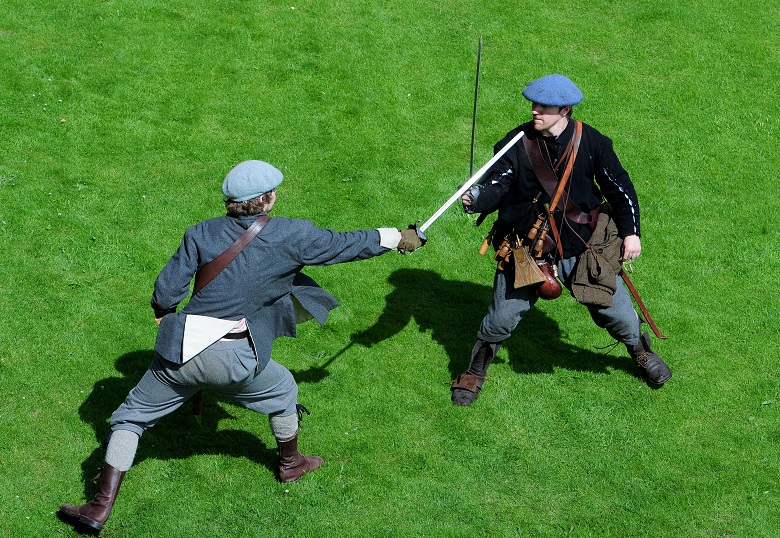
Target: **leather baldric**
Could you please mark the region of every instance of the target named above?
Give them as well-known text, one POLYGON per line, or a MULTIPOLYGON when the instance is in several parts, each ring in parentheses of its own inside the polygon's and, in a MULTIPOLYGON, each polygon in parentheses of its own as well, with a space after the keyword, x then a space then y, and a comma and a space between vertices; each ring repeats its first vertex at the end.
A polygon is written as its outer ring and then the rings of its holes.
POLYGON ((569 200, 562 202, 562 194, 570 177, 577 154, 582 134, 582 123, 578 120, 573 120, 575 124, 575 133, 560 160, 567 159, 566 166, 560 180, 542 157, 538 139, 524 138, 523 143, 537 179, 551 199, 551 208, 562 209, 567 218, 581 224, 589 224, 592 220, 591 214, 584 212, 569 200), (555 199, 557 194, 557 202, 555 199))
MULTIPOLYGON (((563 193, 572 173, 581 140, 582 130, 582 122, 572 119, 575 123, 575 133, 561 156, 558 162, 566 161, 565 168, 559 180, 553 169, 543 159, 538 138, 532 140, 528 138, 524 138, 524 146, 536 176, 540 183, 551 199, 551 203, 547 207, 548 220, 559 256, 563 259, 563 250, 558 229, 552 213, 555 209, 562 209, 566 218, 582 224, 590 224, 595 222, 594 215, 584 212, 567 198, 563 202, 563 193)), ((597 215, 598 209, 594 213, 597 215)))
POLYGON ((266 215, 260 215, 253 223, 236 241, 234 244, 216 258, 199 269, 195 275, 195 282, 192 295, 196 294, 225 268, 262 229, 271 218, 266 215))

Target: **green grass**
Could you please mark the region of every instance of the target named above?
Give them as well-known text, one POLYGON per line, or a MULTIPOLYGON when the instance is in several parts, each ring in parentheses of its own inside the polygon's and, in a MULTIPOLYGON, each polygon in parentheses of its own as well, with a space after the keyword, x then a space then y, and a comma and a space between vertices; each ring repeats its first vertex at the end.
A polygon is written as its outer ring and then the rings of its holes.
POLYGON ((454 207, 429 229, 430 243, 420 252, 307 271, 342 302, 325 327, 301 325, 299 339, 278 340, 273 357, 295 372, 302 400, 312 411, 301 434, 302 450, 325 457, 324 468, 293 485, 274 481, 275 444, 264 418, 207 394, 202 427, 182 408, 145 435, 103 536, 295 536, 768 537, 777 535, 780 491, 780 377, 777 347, 780 311, 773 284, 779 270, 776 168, 780 5, 762 2, 577 1, 566 5, 403 1, 372 3, 347 0, 294 3, 223 1, 56 2, 10 0, 0 10, 0 435, 0 536, 76 536, 55 514, 60 503, 88 500, 96 491, 88 481, 99 464, 99 442, 110 415, 150 363, 156 327, 148 304, 154 279, 190 224, 222 213, 219 185, 226 172, 241 159, 262 158, 286 173, 275 212, 339 230, 407 224, 430 216, 468 176, 477 39, 484 41, 475 163, 487 162, 495 142, 530 113, 519 92, 527 81, 554 71, 570 76, 586 94, 575 115, 609 135, 637 187, 642 207, 644 252, 632 277, 668 340, 653 343, 675 372, 667 386, 654 392, 636 377, 624 349, 603 350, 611 341, 569 297, 538 305, 503 349, 479 400, 467 410, 450 404, 448 383, 466 365, 476 330, 489 300, 494 262, 476 253, 485 231, 454 207), (330 361, 355 337, 361 341, 330 361))

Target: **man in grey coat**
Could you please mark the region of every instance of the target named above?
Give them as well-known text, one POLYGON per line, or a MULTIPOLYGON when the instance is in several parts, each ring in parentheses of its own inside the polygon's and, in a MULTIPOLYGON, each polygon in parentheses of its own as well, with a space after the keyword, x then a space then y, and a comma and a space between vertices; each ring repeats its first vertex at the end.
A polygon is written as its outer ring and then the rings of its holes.
POLYGON ((320 228, 309 221, 279 217, 265 219, 276 202, 276 189, 283 180, 282 172, 266 162, 255 160, 242 162, 228 173, 222 185, 228 215, 200 222, 186 230, 180 246, 157 277, 151 302, 159 328, 155 346, 156 357, 142 379, 112 416, 99 492, 94 500, 82 506, 63 504, 59 509, 66 519, 100 532, 109 516, 126 471, 131 467, 141 435, 204 388, 222 394, 267 417, 280 454, 278 480, 290 483, 323 464, 321 457, 301 455, 297 446, 300 411, 297 384, 288 369, 271 359, 272 342, 279 336, 296 336, 296 320, 315 318, 322 324, 339 302, 300 271, 307 266, 334 264, 370 258, 394 250, 410 253, 424 243, 414 229, 383 228, 342 233, 320 228), (197 271, 232 247, 255 222, 265 221, 261 229, 207 284, 195 292, 182 310, 176 309, 189 294, 190 285, 197 271))

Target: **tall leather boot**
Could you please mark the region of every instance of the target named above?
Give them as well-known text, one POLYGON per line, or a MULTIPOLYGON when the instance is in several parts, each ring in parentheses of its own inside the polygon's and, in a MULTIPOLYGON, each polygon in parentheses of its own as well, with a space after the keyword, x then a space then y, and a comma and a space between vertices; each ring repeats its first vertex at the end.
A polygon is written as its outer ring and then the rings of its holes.
POLYGON ((650 347, 650 340, 648 332, 644 332, 635 346, 625 345, 630 355, 645 377, 652 385, 659 387, 671 378, 672 374, 668 366, 650 347))
POLYGON ((495 358, 497 353, 501 347, 502 342, 492 343, 481 340, 477 340, 472 352, 470 364, 466 371, 459 375, 457 379, 452 383, 452 400, 455 405, 467 406, 473 403, 477 398, 486 378, 488 368, 495 358))
POLYGON ((303 474, 314 471, 322 465, 323 459, 317 456, 305 456, 300 453, 298 449, 298 433, 293 437, 286 440, 281 440, 277 439, 277 443, 280 457, 279 464, 279 481, 284 483, 297 481, 303 474))
POLYGON ((126 472, 118 470, 106 463, 101 472, 101 483, 100 488, 94 500, 84 505, 78 506, 63 503, 60 507, 61 513, 97 532, 101 531, 111 512, 123 479, 126 472))

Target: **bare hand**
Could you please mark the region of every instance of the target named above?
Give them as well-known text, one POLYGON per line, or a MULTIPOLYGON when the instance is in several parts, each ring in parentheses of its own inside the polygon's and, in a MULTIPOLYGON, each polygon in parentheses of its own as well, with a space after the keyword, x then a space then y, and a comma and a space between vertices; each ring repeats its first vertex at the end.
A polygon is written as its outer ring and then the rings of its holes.
POLYGON ((632 262, 640 256, 641 252, 641 242, 639 236, 635 235, 628 235, 623 240, 622 253, 621 262, 632 262))

